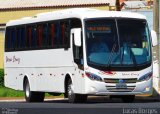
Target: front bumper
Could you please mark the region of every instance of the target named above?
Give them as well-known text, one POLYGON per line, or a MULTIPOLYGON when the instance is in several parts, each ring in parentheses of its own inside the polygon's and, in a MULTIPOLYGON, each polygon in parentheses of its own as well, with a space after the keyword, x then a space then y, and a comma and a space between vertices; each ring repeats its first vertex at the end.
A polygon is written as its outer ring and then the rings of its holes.
POLYGON ((96 95, 151 95, 153 90, 152 89, 152 78, 147 81, 138 82, 136 83, 132 83, 126 84, 127 86, 127 88, 122 90, 116 88, 116 84, 114 83, 108 83, 95 81, 87 79, 86 82, 85 94, 96 95))

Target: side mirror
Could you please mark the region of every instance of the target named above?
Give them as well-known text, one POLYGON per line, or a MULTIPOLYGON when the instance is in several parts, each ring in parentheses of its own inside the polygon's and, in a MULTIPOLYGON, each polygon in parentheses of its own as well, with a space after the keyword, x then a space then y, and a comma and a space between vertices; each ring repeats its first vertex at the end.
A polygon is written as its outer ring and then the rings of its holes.
POLYGON ((155 45, 156 47, 158 43, 157 39, 157 35, 155 31, 153 30, 151 30, 152 43, 153 48, 155 45))
POLYGON ((74 38, 73 41, 74 39, 74 44, 79 47, 81 46, 81 28, 75 28, 71 30, 71 34, 74 34, 74 38))

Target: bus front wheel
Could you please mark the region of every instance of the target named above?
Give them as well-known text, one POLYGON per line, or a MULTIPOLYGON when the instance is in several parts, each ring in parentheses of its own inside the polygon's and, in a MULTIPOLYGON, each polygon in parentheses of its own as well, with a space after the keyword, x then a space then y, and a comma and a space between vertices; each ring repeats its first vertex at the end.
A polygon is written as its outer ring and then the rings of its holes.
POLYGON ((68 80, 67 93, 68 99, 70 103, 79 103, 86 102, 87 98, 87 95, 79 94, 74 93, 73 88, 73 84, 71 80, 71 79, 68 80))
POLYGON ((24 86, 25 98, 27 102, 43 102, 44 101, 45 93, 41 92, 36 92, 30 91, 30 85, 28 79, 26 79, 24 83, 24 86))

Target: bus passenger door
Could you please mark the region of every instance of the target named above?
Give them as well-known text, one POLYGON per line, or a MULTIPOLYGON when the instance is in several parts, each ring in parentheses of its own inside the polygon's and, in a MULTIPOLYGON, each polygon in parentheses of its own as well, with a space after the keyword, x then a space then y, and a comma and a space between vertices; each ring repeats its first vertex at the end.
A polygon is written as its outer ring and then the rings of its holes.
MULTIPOLYGON (((83 49, 82 36, 80 39, 81 44, 80 42, 79 45, 76 45, 75 40, 78 40, 75 38, 80 36, 77 36, 77 34, 71 30, 72 39, 72 43, 73 57, 73 63, 75 67, 74 74, 76 75, 73 75, 73 79, 72 82, 73 80, 74 92, 77 93, 82 93, 82 84, 83 80, 82 76, 84 68, 83 59, 83 49)), ((81 28, 80 30, 80 35, 81 33, 81 28)))

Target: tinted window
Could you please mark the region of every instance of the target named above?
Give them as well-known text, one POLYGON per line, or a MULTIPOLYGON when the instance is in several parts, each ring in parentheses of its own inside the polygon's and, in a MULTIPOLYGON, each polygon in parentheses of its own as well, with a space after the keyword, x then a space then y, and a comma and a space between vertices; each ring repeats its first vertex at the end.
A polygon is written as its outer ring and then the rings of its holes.
POLYGON ((42 25, 38 25, 37 28, 37 47, 41 48, 42 46, 42 38, 43 26, 42 25))
POLYGON ((43 49, 62 48, 69 48, 70 44, 70 32, 71 28, 80 27, 81 27, 81 21, 76 19, 67 19, 63 20, 58 20, 46 22, 42 22, 30 24, 14 26, 6 28, 6 43, 5 45, 6 51, 10 51, 31 50, 43 49))

